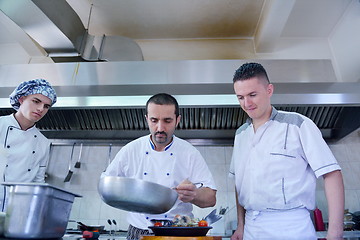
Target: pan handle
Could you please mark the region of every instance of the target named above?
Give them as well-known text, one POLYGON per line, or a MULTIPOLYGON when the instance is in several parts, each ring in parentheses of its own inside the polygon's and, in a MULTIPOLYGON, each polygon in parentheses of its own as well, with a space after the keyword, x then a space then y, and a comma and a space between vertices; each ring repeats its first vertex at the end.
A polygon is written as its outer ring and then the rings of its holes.
POLYGON ((70 158, 69 163, 69 167, 68 172, 64 180, 64 182, 69 182, 73 174, 72 167, 71 169, 72 165, 72 161, 74 152, 75 144, 77 143, 74 143, 72 147, 71 155, 70 158))
POLYGON ((80 163, 82 154, 83 143, 81 143, 80 146, 79 154, 78 159, 74 166, 76 168, 80 168, 81 164, 81 161, 80 163))
MULTIPOLYGON (((199 182, 195 183, 191 183, 194 185, 198 188, 202 188, 203 187, 203 183, 202 182, 199 182)), ((176 190, 177 190, 177 187, 174 187, 171 189, 176 190)))

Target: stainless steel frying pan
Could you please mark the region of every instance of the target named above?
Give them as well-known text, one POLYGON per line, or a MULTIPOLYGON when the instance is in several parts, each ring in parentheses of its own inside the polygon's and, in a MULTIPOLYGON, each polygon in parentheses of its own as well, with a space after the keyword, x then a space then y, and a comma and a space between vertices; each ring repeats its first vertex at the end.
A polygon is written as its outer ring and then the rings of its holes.
POLYGON ((127 211, 154 214, 166 213, 175 203, 178 197, 177 191, 159 184, 138 179, 113 176, 107 176, 100 179, 98 187, 98 191, 103 201, 110 206, 127 211))

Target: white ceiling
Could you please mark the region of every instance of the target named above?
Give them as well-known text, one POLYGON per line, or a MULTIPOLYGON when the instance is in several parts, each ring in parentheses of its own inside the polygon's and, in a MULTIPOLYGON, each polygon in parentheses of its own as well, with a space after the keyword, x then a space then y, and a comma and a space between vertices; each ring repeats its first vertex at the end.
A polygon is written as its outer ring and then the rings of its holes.
POLYGON ((66 0, 79 15, 84 25, 89 27, 90 33, 94 35, 104 34, 109 35, 120 35, 135 39, 162 39, 203 38, 254 38, 258 25, 262 18, 266 18, 267 9, 276 4, 281 6, 276 10, 278 18, 290 11, 289 17, 285 19, 282 37, 327 38, 352 0, 289 0, 285 1, 247 0, 184 0, 180 1, 158 0, 105 0, 66 0), (93 5, 90 21, 88 22, 91 4, 93 5))
MULTIPOLYGON (((328 38, 352 0, 224 0, 184 0, 178 1, 164 0, 66 0, 78 14, 85 27, 89 29, 89 33, 93 35, 114 35, 127 37, 135 40, 152 39, 162 40, 167 39, 253 39, 266 51, 270 51, 279 38, 328 38)), ((1 14, 0 19, 0 44, 19 44, 23 46, 29 43, 26 34, 20 34, 15 25, 10 24, 10 20, 1 14)))

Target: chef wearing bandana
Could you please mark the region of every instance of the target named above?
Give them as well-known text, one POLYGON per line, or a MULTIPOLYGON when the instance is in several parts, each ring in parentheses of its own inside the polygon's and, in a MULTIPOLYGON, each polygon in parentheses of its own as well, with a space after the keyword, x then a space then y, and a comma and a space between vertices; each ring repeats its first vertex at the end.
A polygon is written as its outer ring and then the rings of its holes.
MULTIPOLYGON (((35 124, 47 113, 49 109, 56 101, 56 92, 46 80, 42 79, 36 79, 23 82, 10 94, 10 103, 17 112, 10 115, 0 117, 0 170, 1 182, 45 182, 45 172, 49 158, 50 145, 50 141, 36 128, 35 124)), ((6 187, 0 184, 0 211, 4 211, 7 194, 6 187)))

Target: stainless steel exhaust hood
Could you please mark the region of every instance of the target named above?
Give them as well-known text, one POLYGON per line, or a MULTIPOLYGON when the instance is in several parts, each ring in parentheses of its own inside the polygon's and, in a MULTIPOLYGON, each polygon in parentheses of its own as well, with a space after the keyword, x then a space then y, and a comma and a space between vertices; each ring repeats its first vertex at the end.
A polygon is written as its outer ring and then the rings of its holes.
MULTIPOLYGON (((231 144, 236 129, 245 121, 247 116, 240 108, 233 91, 232 78, 235 69, 246 61, 240 60, 196 60, 192 61, 152 61, 63 63, 22 65, 0 65, 0 77, 3 81, 0 91, 0 115, 12 113, 8 99, 8 95, 19 82, 35 78, 46 78, 55 86, 59 98, 58 102, 37 125, 48 138, 55 139, 72 139, 121 140, 127 141, 148 133, 145 118, 145 104, 148 98, 155 93, 164 92, 170 93, 178 99, 181 109, 182 120, 176 133, 178 136, 195 141, 215 141, 231 144)), ((264 65, 275 87, 275 92, 271 103, 279 109, 299 112, 311 118, 321 130, 325 140, 338 140, 360 127, 360 83, 337 83, 330 60, 256 60, 264 65)))

